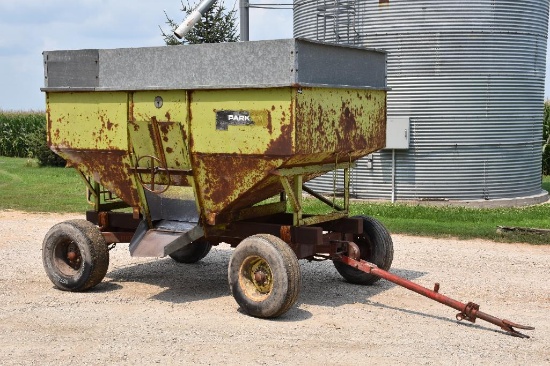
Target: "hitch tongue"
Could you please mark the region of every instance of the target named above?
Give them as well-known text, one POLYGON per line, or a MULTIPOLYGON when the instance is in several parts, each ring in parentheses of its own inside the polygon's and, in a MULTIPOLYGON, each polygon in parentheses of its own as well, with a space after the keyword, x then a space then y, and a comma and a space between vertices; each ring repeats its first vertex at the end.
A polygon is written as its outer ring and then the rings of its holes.
POLYGON ((526 330, 534 330, 535 328, 530 326, 526 326, 515 323, 505 319, 500 319, 480 311, 479 310, 479 305, 470 302, 465 306, 464 310, 457 314, 456 317, 457 321, 466 320, 475 323, 476 317, 498 326, 509 334, 516 337, 523 338, 530 338, 529 336, 519 332, 513 328, 516 328, 526 330))
POLYGON ((525 330, 534 330, 535 328, 530 326, 526 326, 515 323, 505 319, 500 320, 502 323, 501 328, 513 336, 519 337, 522 338, 529 338, 529 336, 521 333, 514 329, 512 328, 517 328, 525 330))
POLYGON ((379 268, 375 264, 358 259, 354 259, 344 255, 340 255, 333 260, 338 260, 352 267, 367 273, 372 274, 408 289, 459 311, 455 318, 459 321, 466 320, 475 323, 477 318, 481 319, 498 326, 512 336, 523 338, 529 338, 529 336, 521 333, 514 329, 515 328, 526 330, 534 330, 534 327, 517 324, 505 319, 500 319, 486 313, 479 311, 479 305, 472 302, 465 304, 439 293, 439 283, 435 284, 434 289, 431 290, 415 283, 379 268))

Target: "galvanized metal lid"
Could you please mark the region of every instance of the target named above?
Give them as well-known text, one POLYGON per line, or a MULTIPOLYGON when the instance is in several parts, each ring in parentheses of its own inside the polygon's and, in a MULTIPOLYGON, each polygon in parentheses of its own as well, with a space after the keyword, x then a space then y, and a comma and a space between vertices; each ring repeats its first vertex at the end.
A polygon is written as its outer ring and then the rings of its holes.
POLYGON ((338 45, 299 39, 192 45, 169 47, 135 48, 100 50, 44 51, 45 82, 42 91, 52 92, 61 91, 92 91, 198 89, 261 88, 291 86, 311 86, 386 89, 386 52, 359 47, 338 45))

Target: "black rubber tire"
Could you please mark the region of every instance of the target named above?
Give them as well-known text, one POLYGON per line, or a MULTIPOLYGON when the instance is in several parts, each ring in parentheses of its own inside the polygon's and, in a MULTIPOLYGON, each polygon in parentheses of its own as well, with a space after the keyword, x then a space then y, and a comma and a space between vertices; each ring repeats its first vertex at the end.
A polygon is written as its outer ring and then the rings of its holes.
POLYGON ((199 239, 174 252, 169 255, 172 259, 179 263, 185 263, 189 264, 198 262, 202 259, 208 254, 212 247, 210 243, 203 239, 199 239))
POLYGON ((293 306, 297 299, 301 288, 301 275, 298 260, 292 249, 280 238, 266 234, 259 234, 247 238, 239 243, 232 256, 229 263, 228 274, 229 284, 233 296, 243 311, 252 316, 260 318, 275 318, 285 313, 293 306), (265 273, 265 279, 256 280, 256 274, 261 277, 265 273))
MULTIPOLYGON (((387 230, 379 221, 371 217, 363 216, 357 216, 363 219, 363 234, 355 237, 354 242, 359 246, 361 259, 377 265, 380 268, 386 271, 390 269, 393 259, 393 244, 390 233, 387 230)), ((378 281, 380 277, 369 274, 347 265, 339 261, 334 261, 334 265, 336 269, 345 280, 353 284, 370 285, 378 281)))
POLYGON ((98 227, 85 220, 71 220, 56 224, 48 231, 43 242, 42 251, 43 265, 48 276, 54 285, 61 290, 78 292, 88 290, 101 282, 107 273, 109 262, 109 254, 108 247, 98 227))

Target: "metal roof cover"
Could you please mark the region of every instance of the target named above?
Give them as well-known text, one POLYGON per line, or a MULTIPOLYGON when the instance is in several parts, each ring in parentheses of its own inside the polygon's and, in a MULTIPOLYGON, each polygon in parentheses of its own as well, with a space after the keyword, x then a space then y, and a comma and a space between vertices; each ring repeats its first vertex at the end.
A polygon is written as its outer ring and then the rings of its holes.
POLYGON ((139 90, 257 88, 291 86, 323 86, 386 89, 386 52, 359 47, 337 45, 297 39, 263 41, 191 45, 172 47, 131 48, 98 50, 44 51, 45 75, 45 91, 84 90, 139 90))

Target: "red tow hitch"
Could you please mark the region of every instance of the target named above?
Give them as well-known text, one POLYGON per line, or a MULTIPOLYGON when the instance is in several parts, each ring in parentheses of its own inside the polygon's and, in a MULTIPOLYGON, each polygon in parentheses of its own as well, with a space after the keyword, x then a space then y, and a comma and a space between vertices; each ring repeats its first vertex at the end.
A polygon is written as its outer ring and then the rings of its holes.
MULTIPOLYGON (((458 321, 467 320, 473 323, 479 318, 498 326, 511 335, 522 338, 529 338, 529 336, 521 333, 514 329, 515 328, 526 330, 533 330, 536 328, 518 324, 504 319, 500 319, 480 311, 478 305, 472 302, 466 304, 450 298, 439 293, 439 283, 436 283, 433 290, 424 287, 379 268, 374 264, 361 260, 356 260, 341 254, 336 259, 354 268, 374 275, 387 280, 438 302, 453 308, 460 312, 455 316, 458 321)), ((352 242, 350 248, 355 246, 352 242)), ((350 250, 352 256, 354 251, 350 250)))

